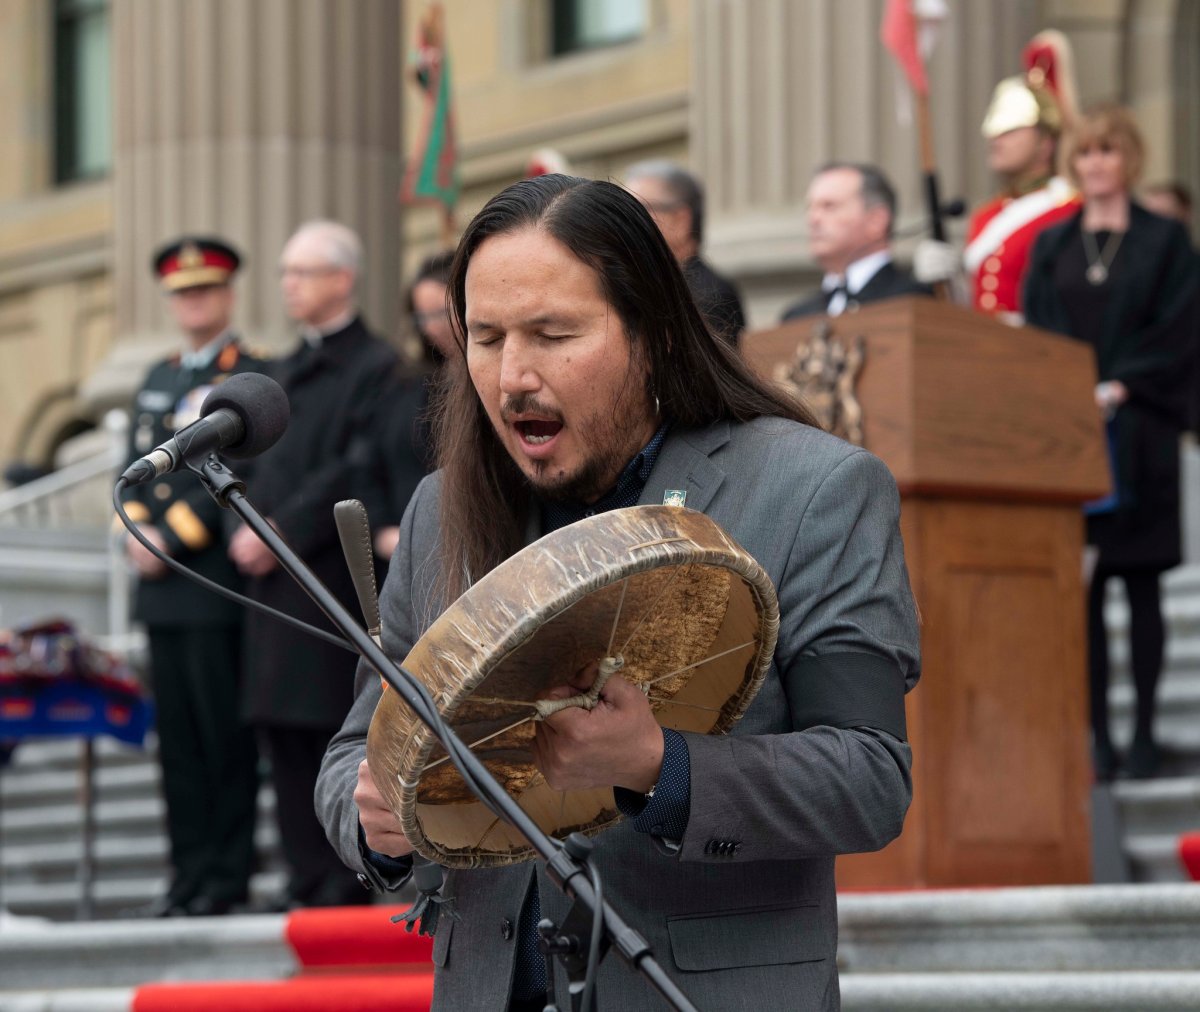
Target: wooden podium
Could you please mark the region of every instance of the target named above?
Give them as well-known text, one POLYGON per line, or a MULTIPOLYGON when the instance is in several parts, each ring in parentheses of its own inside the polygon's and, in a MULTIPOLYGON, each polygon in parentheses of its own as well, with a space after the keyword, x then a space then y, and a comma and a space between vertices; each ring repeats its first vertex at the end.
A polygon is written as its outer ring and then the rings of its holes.
MULTIPOLYGON (((838 859, 840 889, 1090 882, 1090 765, 1087 708, 1082 502, 1105 495, 1110 483, 1101 422, 1092 397, 1096 376, 1091 350, 1081 343, 1029 328, 1013 328, 966 309, 924 298, 907 298, 869 305, 830 321, 830 341, 865 339, 865 359, 856 385, 865 446, 888 463, 903 496, 902 525, 907 561, 922 622, 923 677, 907 701, 908 730, 914 753, 914 798, 902 837, 881 852, 838 859)), ((776 379, 822 317, 810 317, 744 338, 745 358, 762 374, 776 379)))

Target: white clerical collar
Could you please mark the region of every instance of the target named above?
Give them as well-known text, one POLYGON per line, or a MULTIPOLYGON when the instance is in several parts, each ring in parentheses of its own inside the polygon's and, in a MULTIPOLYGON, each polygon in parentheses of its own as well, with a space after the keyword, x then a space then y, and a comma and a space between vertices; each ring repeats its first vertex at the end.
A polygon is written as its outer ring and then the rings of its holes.
POLYGON ((225 347, 234 340, 234 335, 231 329, 226 329, 198 349, 190 348, 182 352, 180 356, 180 364, 183 368, 193 370, 200 370, 208 367, 225 347))
POLYGON ((299 328, 301 336, 305 342, 315 347, 320 345, 327 336, 339 332, 349 326, 355 318, 356 310, 352 308, 321 327, 314 327, 307 325, 303 325, 299 328))
POLYGON ((849 264, 844 276, 833 273, 825 274, 822 281, 822 291, 830 292, 843 287, 851 297, 857 294, 884 266, 892 261, 892 253, 885 249, 867 255, 849 264))

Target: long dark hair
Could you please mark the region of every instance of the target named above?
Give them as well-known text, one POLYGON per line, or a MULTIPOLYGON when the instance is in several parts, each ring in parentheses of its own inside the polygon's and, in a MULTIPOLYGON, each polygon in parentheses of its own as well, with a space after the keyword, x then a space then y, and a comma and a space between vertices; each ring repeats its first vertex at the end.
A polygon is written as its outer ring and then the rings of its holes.
POLYGON ((449 282, 449 301, 461 354, 448 363, 445 390, 434 421, 442 483, 441 513, 442 581, 448 602, 521 547, 532 503, 527 481, 496 435, 468 375, 466 364, 466 275, 473 254, 487 238, 538 227, 595 271, 605 298, 618 315, 637 355, 648 365, 649 396, 657 399, 663 417, 682 429, 705 426, 721 420, 744 422, 763 416, 777 416, 812 425, 818 424, 804 406, 758 378, 731 347, 713 336, 696 307, 677 262, 648 212, 630 193, 613 183, 552 174, 520 181, 493 197, 469 224, 457 248, 449 282))
POLYGON ((454 256, 454 250, 443 250, 426 257, 421 263, 404 292, 404 331, 401 342, 403 363, 408 373, 417 376, 425 376, 442 364, 443 357, 426 334, 420 322, 416 318, 414 295, 416 287, 424 281, 432 281, 447 287, 454 256))

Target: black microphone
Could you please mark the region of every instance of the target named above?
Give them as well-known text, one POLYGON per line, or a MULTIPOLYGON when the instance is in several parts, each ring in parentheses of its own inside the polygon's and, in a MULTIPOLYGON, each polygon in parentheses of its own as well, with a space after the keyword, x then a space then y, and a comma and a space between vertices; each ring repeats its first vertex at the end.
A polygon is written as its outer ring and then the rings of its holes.
POLYGON ((287 427, 290 416, 290 404, 282 387, 268 376, 257 373, 239 373, 220 384, 205 398, 198 420, 175 433, 173 437, 130 465, 122 475, 128 486, 136 485, 181 468, 189 461, 217 451, 235 459, 249 458, 261 453, 278 441, 287 427))

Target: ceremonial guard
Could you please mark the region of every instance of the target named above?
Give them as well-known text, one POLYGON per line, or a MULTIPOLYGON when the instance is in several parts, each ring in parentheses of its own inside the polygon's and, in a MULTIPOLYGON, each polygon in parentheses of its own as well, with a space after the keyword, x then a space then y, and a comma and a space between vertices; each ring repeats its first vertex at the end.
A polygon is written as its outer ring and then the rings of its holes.
MULTIPOLYGON (((138 576, 134 617, 147 626, 150 678, 156 704, 163 792, 166 804, 172 878, 165 896, 139 913, 155 916, 223 914, 246 902, 254 857, 253 841, 257 792, 257 754, 251 730, 239 718, 241 611, 238 605, 185 579, 130 537, 127 554, 138 576)), ((152 367, 132 406, 130 460, 138 459, 195 420, 209 391, 232 374, 263 369, 263 362, 247 353, 230 327, 234 298, 231 282, 241 259, 227 243, 211 238, 183 238, 160 250, 152 262, 172 315, 184 338, 183 350, 152 367)), ((125 509, 153 544, 191 569, 228 587, 240 587, 241 579, 227 555, 220 509, 193 474, 182 470, 124 491, 125 509)))
POLYGON ((970 220, 963 261, 971 286, 973 305, 981 311, 994 314, 1021 314, 1022 283, 1035 239, 1045 228, 1078 212, 1080 200, 1071 182, 1055 173, 1057 143, 1076 108, 1069 44, 1060 32, 1049 30, 1036 35, 1023 52, 1024 74, 1003 80, 996 87, 981 129, 988 144, 988 165, 1002 179, 1002 191, 976 209, 970 220))

